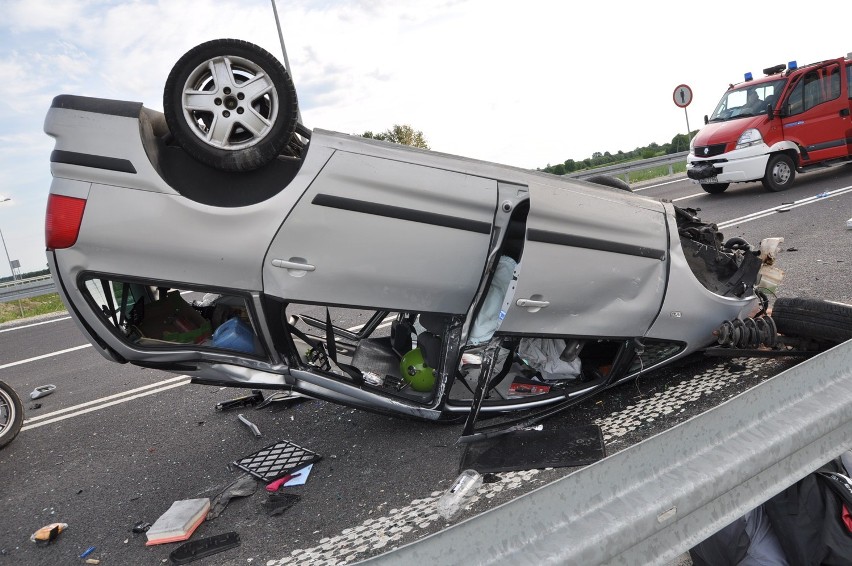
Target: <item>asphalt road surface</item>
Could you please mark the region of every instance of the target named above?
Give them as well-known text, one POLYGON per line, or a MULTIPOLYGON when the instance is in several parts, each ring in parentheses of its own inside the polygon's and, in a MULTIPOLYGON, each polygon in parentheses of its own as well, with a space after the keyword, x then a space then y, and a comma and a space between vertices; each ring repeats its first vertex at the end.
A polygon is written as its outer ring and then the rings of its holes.
MULTIPOLYGON (((239 533, 241 546, 198 562, 210 565, 251 564, 269 566, 353 563, 411 542, 447 526, 435 513, 435 499, 457 476, 464 447, 456 443, 462 427, 390 418, 314 400, 279 401, 259 410, 215 411, 215 404, 250 392, 189 384, 188 377, 108 362, 90 348, 67 314, 0 326, 0 378, 12 385, 24 401, 26 423, 19 437, 0 453, 0 562, 23 565, 84 563, 79 557, 88 547, 103 566, 162 564, 178 544, 145 546, 146 535, 131 532, 135 523, 153 522, 176 500, 216 496, 242 475, 228 464, 282 439, 320 454, 304 485, 284 489, 300 499, 282 515, 269 516, 263 504, 269 499, 261 483, 253 494, 233 499, 218 518, 201 525, 192 540, 232 531, 239 533), (34 531, 54 521, 69 524, 53 545, 39 547, 28 540, 34 531), (54 394, 31 401, 29 393, 44 383, 57 385, 54 394), (262 432, 259 439, 237 418, 240 412, 262 432)), ((709 195, 683 178, 672 178, 636 188, 640 194, 671 200, 680 207, 699 208, 701 219, 719 224, 726 238, 738 236, 754 243, 767 236, 785 237, 778 263, 786 274, 778 296, 808 296, 851 303, 852 231, 845 228, 852 213, 852 166, 843 166, 800 176, 790 191, 767 193, 759 183, 734 185, 721 195, 709 195)), ((796 363, 792 360, 694 358, 680 365, 644 375, 638 382, 622 385, 548 421, 553 427, 599 423, 611 454, 705 410, 796 363)), ((452 523, 487 510, 571 472, 571 467, 498 474, 452 523)))

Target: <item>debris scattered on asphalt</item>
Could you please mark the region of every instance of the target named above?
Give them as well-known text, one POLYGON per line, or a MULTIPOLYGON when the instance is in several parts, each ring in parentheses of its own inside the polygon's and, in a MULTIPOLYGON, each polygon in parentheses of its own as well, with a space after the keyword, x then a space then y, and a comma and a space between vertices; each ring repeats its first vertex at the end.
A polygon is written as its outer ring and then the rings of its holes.
POLYGON ((472 469, 466 469, 457 477, 451 485, 439 499, 436 504, 438 514, 446 520, 451 519, 462 507, 471 496, 475 494, 483 482, 482 476, 476 471, 472 469))
POLYGON ((225 510, 231 499, 239 497, 246 497, 252 495, 257 490, 257 482, 255 478, 248 474, 243 474, 227 486, 213 499, 210 510, 207 515, 206 520, 210 521, 216 518, 225 510))
POLYGON ((87 564, 96 565, 100 564, 100 560, 98 559, 94 559, 88 558, 90 559, 86 559, 85 562, 87 564))
POLYGON ((136 523, 132 528, 132 532, 136 534, 146 533, 151 527, 151 523, 142 521, 136 523))
POLYGON ((301 496, 289 493, 275 493, 269 495, 268 499, 262 505, 269 516, 275 516, 283 513, 301 500, 301 496))
POLYGON ((222 411, 242 407, 256 405, 264 401, 264 397, 262 391, 254 389, 256 390, 252 390, 252 394, 240 397, 227 401, 217 403, 216 408, 217 411, 222 411))
POLYGON ((27 408, 30 410, 36 410, 41 408, 43 404, 39 403, 34 403, 27 408))
POLYGON ((39 529, 31 535, 30 540, 35 543, 41 545, 45 545, 52 544, 61 533, 68 527, 68 523, 52 523, 39 529))
POLYGON ((51 384, 47 384, 35 388, 30 394, 30 398, 34 400, 49 395, 55 391, 56 385, 51 384))
POLYGON ((289 474, 270 483, 265 487, 266 491, 271 492, 275 492, 279 490, 282 486, 293 479, 298 478, 301 474, 297 472, 293 474, 289 474))
POLYGON ((87 558, 96 548, 95 546, 91 546, 85 550, 79 557, 82 558, 87 558))
POLYGON ((281 391, 277 391, 269 395, 259 404, 255 406, 255 411, 264 408, 273 402, 294 401, 307 400, 312 398, 308 396, 291 390, 285 390, 281 391))
POLYGON ((288 474, 299 471, 306 466, 322 459, 319 454, 299 446, 289 441, 280 441, 231 463, 231 465, 244 470, 260 480, 268 483, 288 474))
POLYGON ((172 563, 180 565, 184 564, 238 547, 241 543, 239 534, 235 532, 227 532, 227 533, 216 535, 185 543, 174 550, 169 555, 172 563))
POLYGON ((794 247, 787 248, 786 252, 793 252, 798 251, 798 249, 794 247))
POLYGON ((255 437, 260 437, 261 433, 257 426, 250 421, 242 414, 238 414, 238 419, 242 422, 251 430, 255 437))
POLYGON ((175 501, 168 510, 158 518, 146 533, 147 539, 146 546, 182 541, 187 540, 204 520, 210 508, 210 498, 196 498, 191 499, 175 501))

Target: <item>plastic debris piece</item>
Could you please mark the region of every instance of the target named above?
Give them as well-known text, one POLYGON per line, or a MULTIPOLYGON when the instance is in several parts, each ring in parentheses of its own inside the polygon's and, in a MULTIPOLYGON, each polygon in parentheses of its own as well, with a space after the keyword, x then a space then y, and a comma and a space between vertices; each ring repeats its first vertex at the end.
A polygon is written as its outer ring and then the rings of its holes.
POLYGON ((146 546, 182 541, 187 540, 204 520, 210 508, 210 498, 197 498, 175 501, 167 511, 160 516, 146 533, 147 539, 146 546))
POLYGON ((829 194, 826 190, 826 192, 818 193, 820 194, 816 195, 816 198, 824 198, 829 196, 829 194))
POLYGON ((88 558, 90 559, 86 559, 85 562, 87 564, 96 565, 100 564, 100 560, 96 559, 94 559, 88 558))
POLYGON ((242 422, 251 430, 255 437, 260 437, 261 433, 257 426, 247 419, 243 414, 239 414, 238 419, 242 422))
POLYGON ((137 523, 132 527, 132 532, 137 534, 146 533, 151 526, 151 523, 147 522, 141 521, 137 523))
POLYGON ((38 544, 44 545, 53 543, 62 531, 63 532, 68 527, 68 523, 52 523, 39 529, 31 535, 30 540, 38 544))
POLYGON ((57 385, 49 384, 36 387, 30 394, 30 398, 34 400, 39 398, 44 397, 54 392, 57 385))
POLYGON ((206 520, 212 520, 216 518, 225 510, 231 499, 238 497, 246 497, 252 495, 257 490, 257 480, 249 474, 242 474, 240 477, 227 486, 214 498, 207 516, 206 520))
POLYGON ((170 553, 170 558, 173 564, 185 564, 240 546, 240 535, 234 531, 222 534, 208 537, 185 543, 170 553))
POLYGON ((301 500, 301 496, 296 494, 284 493, 275 493, 269 495, 269 498, 262 505, 269 516, 275 516, 283 513, 301 500))
POLYGON ((262 391, 258 390, 252 390, 252 394, 250 395, 239 397, 231 400, 218 403, 216 406, 216 411, 222 411, 240 407, 251 406, 264 402, 264 397, 262 391))
POLYGON ((93 546, 92 546, 88 548, 78 557, 83 558, 85 558, 89 556, 95 549, 97 547, 93 546))
POLYGON ((265 489, 270 492, 274 492, 278 490, 281 486, 293 479, 302 475, 298 472, 293 474, 289 474, 268 484, 265 489))
POLYGON ((468 469, 462 472, 437 502, 437 510, 440 516, 447 520, 451 519, 458 512, 469 497, 475 494, 484 481, 482 477, 476 470, 468 469))
POLYGON ((303 467, 319 461, 322 457, 318 454, 288 441, 280 441, 230 464, 251 474, 255 477, 267 483, 293 472, 300 471, 303 467))

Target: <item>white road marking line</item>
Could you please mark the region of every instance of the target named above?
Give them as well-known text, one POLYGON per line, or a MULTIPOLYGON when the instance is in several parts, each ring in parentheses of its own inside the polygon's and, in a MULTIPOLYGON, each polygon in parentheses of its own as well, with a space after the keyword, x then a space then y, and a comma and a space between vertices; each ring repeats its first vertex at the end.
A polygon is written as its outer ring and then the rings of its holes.
MULTIPOLYGON (((396 315, 390 315, 381 322, 386 323, 376 328, 383 328, 389 325, 396 317, 396 315)), ((352 332, 359 330, 364 327, 364 323, 360 325, 354 326, 345 330, 352 332)))
POLYGON ((632 190, 632 192, 639 192, 644 190, 663 186, 679 182, 685 180, 685 178, 680 178, 678 179, 672 180, 665 182, 647 186, 639 188, 632 190))
POLYGON ((836 190, 830 191, 813 196, 798 200, 790 204, 784 204, 768 209, 756 212, 718 224, 718 228, 726 228, 734 225, 748 222, 779 213, 779 211, 785 211, 803 206, 820 202, 824 200, 852 192, 852 186, 848 186, 836 190))
POLYGON ((25 325, 12 327, 13 328, 0 329, 0 333, 9 332, 29 328, 40 325, 47 324, 70 319, 70 316, 66 316, 64 317, 58 318, 40 322, 33 323, 25 325))
POLYGON ((676 202, 693 198, 703 195, 707 193, 696 193, 696 194, 684 196, 685 197, 681 197, 674 199, 672 199, 672 202, 676 202))
POLYGON ((181 380, 187 379, 191 376, 184 375, 180 375, 130 390, 121 392, 63 409, 40 415, 25 420, 24 424, 53 417, 62 414, 77 410, 82 408, 129 395, 152 388, 159 387, 181 380))
POLYGON ((133 400, 139 398, 190 384, 189 378, 184 381, 182 381, 144 392, 129 397, 125 397, 107 403, 96 406, 83 409, 79 411, 54 418, 33 424, 26 425, 21 428, 22 432, 27 430, 62 421, 67 419, 103 409, 115 405, 133 400))
POLYGON ((90 343, 46 354, 26 359, 8 363, 0 366, 0 370, 3 369, 51 357, 67 353, 91 347, 90 343))

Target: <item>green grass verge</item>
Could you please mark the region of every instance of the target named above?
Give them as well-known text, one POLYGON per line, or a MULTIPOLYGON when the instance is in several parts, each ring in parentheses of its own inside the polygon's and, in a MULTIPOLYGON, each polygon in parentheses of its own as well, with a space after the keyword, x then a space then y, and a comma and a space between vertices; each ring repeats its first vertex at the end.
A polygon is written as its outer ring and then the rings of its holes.
MULTIPOLYGON (((654 168, 638 171, 629 172, 629 183, 640 182, 670 175, 669 169, 670 165, 663 165, 654 168)), ((685 173, 686 169, 686 162, 671 165, 672 174, 685 173)))
POLYGON ((39 315, 47 314, 64 311, 65 307, 57 293, 0 303, 0 323, 33 317, 39 315))

